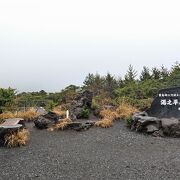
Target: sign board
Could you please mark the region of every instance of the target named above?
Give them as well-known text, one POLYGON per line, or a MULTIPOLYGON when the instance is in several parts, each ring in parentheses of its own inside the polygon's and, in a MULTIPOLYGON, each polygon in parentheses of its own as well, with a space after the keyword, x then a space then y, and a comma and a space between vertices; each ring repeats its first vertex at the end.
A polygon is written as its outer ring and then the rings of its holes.
POLYGON ((149 116, 152 116, 162 118, 172 118, 172 117, 176 118, 180 118, 180 87, 175 88, 163 89, 158 92, 157 96, 154 100, 150 108, 147 112, 149 116))

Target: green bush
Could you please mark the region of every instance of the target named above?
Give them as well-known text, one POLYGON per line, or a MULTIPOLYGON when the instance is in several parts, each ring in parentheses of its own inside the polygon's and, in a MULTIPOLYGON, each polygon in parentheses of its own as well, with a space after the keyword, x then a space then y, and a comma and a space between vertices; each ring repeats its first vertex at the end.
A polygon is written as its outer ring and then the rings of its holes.
POLYGON ((132 117, 128 117, 127 119, 126 117, 126 122, 128 127, 131 127, 133 119, 132 121, 132 117))
POLYGON ((88 119, 90 114, 90 110, 86 108, 84 108, 81 113, 81 118, 83 118, 88 119))
POLYGON ((57 105, 58 107, 58 103, 52 102, 54 101, 49 101, 45 108, 47 111, 52 111, 57 105))
POLYGON ((94 110, 99 109, 99 106, 96 101, 95 98, 93 98, 91 108, 94 110))

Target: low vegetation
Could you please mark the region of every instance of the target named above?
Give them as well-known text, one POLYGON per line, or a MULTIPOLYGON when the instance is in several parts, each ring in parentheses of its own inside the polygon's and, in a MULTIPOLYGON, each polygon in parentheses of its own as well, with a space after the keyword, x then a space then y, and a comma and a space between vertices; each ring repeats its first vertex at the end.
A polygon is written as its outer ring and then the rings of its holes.
POLYGON ((30 135, 28 130, 23 128, 24 129, 21 129, 16 132, 12 132, 6 135, 5 136, 5 145, 8 147, 16 147, 25 146, 28 142, 30 138, 30 135))
POLYGON ((0 114, 0 122, 3 122, 4 119, 15 118, 21 118, 27 121, 31 121, 36 119, 39 115, 36 111, 35 108, 30 108, 29 110, 25 111, 13 112, 15 113, 9 112, 5 112, 0 114))
POLYGON ((65 118, 66 116, 66 112, 63 108, 62 106, 57 106, 51 111, 53 112, 60 116, 60 117, 65 118))
POLYGON ((103 128, 109 128, 113 126, 113 121, 110 119, 103 118, 103 119, 96 122, 95 125, 95 126, 103 128))
POLYGON ((71 119, 67 118, 64 119, 52 126, 53 127, 48 128, 48 131, 53 132, 51 131, 60 130, 64 130, 67 126, 68 124, 72 122, 71 119))
POLYGON ((113 122, 117 120, 123 119, 127 121, 127 123, 129 119, 134 112, 138 112, 138 109, 134 107, 133 106, 126 103, 124 103, 118 106, 119 107, 112 109, 114 108, 110 109, 103 109, 100 113, 100 117, 102 118, 101 120, 96 122, 95 125, 95 126, 104 128, 108 128, 113 126, 113 122))
POLYGON ((21 107, 30 107, 41 106, 48 110, 53 110, 56 106, 61 105, 65 105, 67 109, 79 90, 87 89, 92 91, 94 95, 93 101, 92 108, 102 108, 103 105, 112 105, 119 106, 123 102, 130 104, 141 110, 146 110, 151 104, 152 100, 159 90, 163 88, 174 87, 180 86, 180 63, 176 62, 171 69, 168 69, 163 66, 159 68, 155 67, 153 68, 143 67, 139 77, 137 71, 130 65, 124 77, 120 77, 118 78, 109 73, 103 76, 97 73, 95 74, 88 74, 85 79, 83 84, 81 87, 73 85, 67 87, 59 92, 53 93, 48 93, 43 90, 36 92, 24 92, 17 94, 16 90, 11 88, 5 89, 0 87, 0 114, 4 112, 10 111, 14 111, 21 107))

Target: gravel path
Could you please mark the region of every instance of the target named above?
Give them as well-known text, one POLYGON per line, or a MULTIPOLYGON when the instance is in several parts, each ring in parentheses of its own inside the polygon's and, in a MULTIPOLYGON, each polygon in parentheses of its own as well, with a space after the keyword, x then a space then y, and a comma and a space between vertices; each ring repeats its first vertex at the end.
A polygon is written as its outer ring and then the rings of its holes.
POLYGON ((162 138, 157 138, 129 131, 125 126, 123 122, 117 122, 112 128, 108 129, 93 128, 88 131, 83 132, 69 131, 48 132, 45 130, 36 130, 31 123, 28 125, 31 132, 31 140, 28 146, 20 148, 9 149, 5 148, 0 148, 0 179, 5 180, 27 179, 50 180, 58 179, 67 180, 111 180, 115 179, 130 180, 159 180, 163 179, 178 180, 180 179, 180 139, 162 138))

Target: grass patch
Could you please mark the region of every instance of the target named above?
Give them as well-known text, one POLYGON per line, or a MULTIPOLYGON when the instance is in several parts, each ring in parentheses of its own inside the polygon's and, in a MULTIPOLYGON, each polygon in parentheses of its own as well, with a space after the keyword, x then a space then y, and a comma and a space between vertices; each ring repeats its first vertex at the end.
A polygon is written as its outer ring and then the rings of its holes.
POLYGON ((55 107, 52 111, 53 112, 59 116, 65 118, 66 118, 66 111, 64 110, 63 109, 61 106, 59 106, 55 107))
POLYGON ((36 111, 36 109, 34 108, 30 108, 30 109, 24 112, 25 111, 14 112, 16 113, 9 112, 5 112, 1 114, 0 115, 0 123, 2 123, 4 119, 15 118, 21 118, 28 121, 32 121, 36 119, 39 115, 36 111))
POLYGON ((101 120, 96 122, 95 125, 97 127, 105 128, 109 128, 113 126, 113 121, 109 119, 103 119, 101 120))
POLYGON ((70 122, 71 124, 72 122, 72 120, 68 118, 66 118, 64 119, 52 126, 53 127, 48 128, 48 131, 53 132, 51 131, 60 130, 64 130, 70 122))
POLYGON ((127 103, 122 103, 116 110, 117 118, 120 119, 127 119, 132 116, 132 114, 139 111, 137 108, 127 103))
POLYGON ((30 139, 29 137, 30 135, 28 130, 23 128, 23 129, 18 130, 17 132, 13 132, 6 135, 5 138, 5 144, 6 146, 11 148, 12 147, 16 147, 25 146, 29 140, 30 139))
POLYGON ((123 120, 127 120, 127 122, 129 122, 133 113, 136 112, 138 112, 138 109, 133 106, 130 105, 126 103, 122 103, 119 107, 112 109, 105 109, 101 110, 100 115, 100 116, 102 119, 96 122, 95 125, 95 126, 104 128, 108 128, 113 126, 113 121, 123 119, 123 120))

